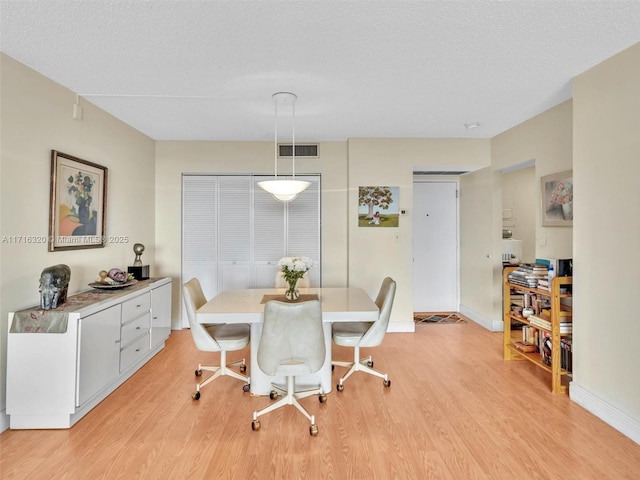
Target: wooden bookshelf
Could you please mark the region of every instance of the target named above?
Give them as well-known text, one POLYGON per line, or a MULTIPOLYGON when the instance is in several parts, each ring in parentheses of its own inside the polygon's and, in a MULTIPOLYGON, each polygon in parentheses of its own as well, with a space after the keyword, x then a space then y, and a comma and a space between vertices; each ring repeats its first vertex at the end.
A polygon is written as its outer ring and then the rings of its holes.
POLYGON ((503 272, 503 277, 504 353, 504 360, 524 359, 551 373, 551 392, 556 393, 566 393, 567 385, 563 380, 572 375, 569 371, 561 367, 561 342, 563 338, 570 338, 573 333, 560 333, 560 323, 565 317, 560 315, 561 310, 565 312, 570 311, 570 307, 561 303, 562 298, 569 298, 573 295, 568 292, 561 292, 562 288, 572 285, 572 277, 553 277, 549 291, 536 288, 527 287, 509 282, 509 273, 517 269, 517 267, 506 267, 503 272), (535 329, 540 332, 548 332, 551 337, 551 365, 544 364, 540 352, 524 352, 516 348, 514 334, 512 327, 512 321, 535 329), (512 310, 513 303, 511 298, 513 294, 526 294, 548 299, 550 314, 547 319, 551 322, 550 329, 533 323, 526 318, 512 310))

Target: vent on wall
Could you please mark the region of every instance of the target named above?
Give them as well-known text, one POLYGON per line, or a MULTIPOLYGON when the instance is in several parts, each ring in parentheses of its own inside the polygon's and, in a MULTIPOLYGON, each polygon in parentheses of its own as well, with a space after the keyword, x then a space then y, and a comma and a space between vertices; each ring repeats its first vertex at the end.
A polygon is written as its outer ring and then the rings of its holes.
MULTIPOLYGON (((295 154, 296 158, 318 158, 318 144, 295 144, 295 154)), ((292 158, 293 150, 293 144, 278 144, 278 158, 292 158)))
POLYGON ((469 172, 465 170, 463 171, 414 171, 413 174, 415 175, 430 176, 428 175, 439 176, 458 176, 469 172))

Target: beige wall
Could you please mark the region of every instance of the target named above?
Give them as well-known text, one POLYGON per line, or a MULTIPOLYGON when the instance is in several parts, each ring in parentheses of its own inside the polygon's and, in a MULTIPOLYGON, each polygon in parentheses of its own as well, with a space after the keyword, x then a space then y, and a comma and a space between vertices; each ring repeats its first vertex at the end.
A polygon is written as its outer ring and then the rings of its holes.
POLYGON ((502 179, 503 194, 502 199, 503 208, 512 209, 513 219, 508 226, 503 220, 503 228, 513 231, 513 239, 522 240, 522 261, 531 263, 536 260, 536 216, 540 184, 536 180, 534 167, 530 167, 503 174, 502 179))
MULTIPOLYGON (((156 212, 157 266, 162 275, 172 277, 176 286, 180 283, 181 261, 181 185, 183 173, 237 174, 249 173, 272 175, 274 166, 273 142, 156 142, 156 212)), ((347 198, 346 163, 346 142, 327 142, 320 145, 320 159, 296 159, 296 174, 321 174, 322 230, 322 284, 327 287, 345 286, 347 282, 347 239, 345 203, 347 198)), ((181 295, 177 287, 173 293, 173 329, 180 328, 181 295)), ((291 163, 287 160, 280 160, 278 173, 284 175, 291 172, 291 163)))
POLYGON ((573 123, 573 101, 567 101, 491 139, 492 161, 492 168, 497 171, 535 159, 535 196, 530 199, 536 211, 535 258, 572 258, 572 249, 573 229, 569 227, 541 227, 540 177, 572 169, 573 157, 572 127, 573 123))
POLYGON ((392 276, 398 283, 390 327, 391 331, 413 331, 413 282, 412 193, 414 169, 425 170, 431 168, 482 168, 490 165, 489 140, 476 139, 350 139, 348 149, 348 175, 349 179, 348 222, 349 249, 348 253, 349 283, 366 289, 371 296, 376 295, 384 276, 392 276), (399 228, 385 228, 375 229, 358 227, 358 187, 368 185, 399 186, 400 208, 407 209, 408 215, 400 217, 399 228))
POLYGON ((461 177, 460 190, 460 219, 461 241, 460 268, 460 289, 461 293, 460 312, 493 331, 502 331, 501 296, 501 274, 502 270, 501 249, 501 210, 493 206, 499 203, 501 192, 501 176, 488 167, 461 177))
MULTIPOLYGON (((575 187, 574 248, 575 316, 580 321, 574 328, 574 361, 575 369, 571 395, 593 412, 602 401, 628 414, 632 419, 617 418, 629 426, 635 422, 636 440, 640 444, 640 359, 638 352, 640 324, 634 299, 640 285, 640 72, 640 44, 637 44, 577 77, 574 82, 574 175, 575 187)), ((611 422, 606 411, 601 416, 611 422)))
POLYGON ((49 209, 50 157, 53 149, 108 167, 108 202, 106 234, 128 236, 129 243, 108 243, 105 248, 68 251, 48 252, 47 243, 0 243, 0 336, 1 344, 0 367, 0 411, 5 409, 6 352, 7 312, 39 304, 38 281, 41 271, 47 266, 63 263, 71 267, 72 274, 69 288, 71 293, 89 289, 87 284, 95 280, 100 270, 115 267, 126 269, 134 260, 133 243, 142 242, 146 247, 143 259, 153 264, 155 254, 154 165, 155 146, 152 140, 81 99, 84 111, 83 120, 72 119, 72 109, 76 99, 75 94, 0 53, 1 91, 0 144, 0 234, 4 237, 22 236, 48 236, 49 209))
MULTIPOLYGON (((320 159, 297 159, 296 173, 320 173, 322 177, 322 244, 323 286, 359 285, 374 298, 385 275, 393 276, 400 285, 395 301, 390 330, 397 331, 413 331, 412 304, 412 232, 410 215, 404 216, 398 229, 358 229, 357 224, 357 187, 366 184, 400 186, 401 207, 411 211, 413 172, 414 167, 436 165, 453 167, 463 165, 479 167, 489 165, 489 140, 395 140, 357 139, 347 143, 331 142, 320 144, 320 159), (365 230, 371 235, 364 235, 365 230)), ((269 142, 156 142, 156 230, 159 272, 179 282, 181 265, 181 173, 248 173, 271 174, 273 170, 273 144, 269 142)), ((181 297, 176 289, 173 298, 173 328, 180 328, 179 318, 181 297)), ((279 172, 286 175, 288 167, 284 161, 279 164, 279 172)))

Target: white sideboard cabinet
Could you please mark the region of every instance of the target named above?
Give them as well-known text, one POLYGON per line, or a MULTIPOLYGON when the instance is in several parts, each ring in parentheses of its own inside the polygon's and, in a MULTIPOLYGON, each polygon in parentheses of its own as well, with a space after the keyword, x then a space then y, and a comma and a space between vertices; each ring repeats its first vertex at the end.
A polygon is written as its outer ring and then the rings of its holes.
POLYGON ((153 278, 121 290, 89 291, 70 296, 62 310, 66 316, 66 327, 57 326, 54 334, 32 325, 20 328, 13 323, 16 312, 9 313, 9 330, 7 344, 7 394, 6 409, 12 429, 34 429, 69 428, 124 382, 163 348, 171 327, 171 278, 153 278))

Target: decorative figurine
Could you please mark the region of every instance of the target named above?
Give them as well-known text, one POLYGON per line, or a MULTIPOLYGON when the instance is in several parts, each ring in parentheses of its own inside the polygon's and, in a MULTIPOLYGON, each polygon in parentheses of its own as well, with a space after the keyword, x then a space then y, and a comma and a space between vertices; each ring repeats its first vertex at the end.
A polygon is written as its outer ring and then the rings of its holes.
POLYGON ((141 256, 145 249, 144 245, 140 243, 135 243, 133 247, 133 250, 136 255, 133 265, 134 266, 142 266, 141 256))
POLYGON ((141 256, 145 249, 144 245, 140 243, 134 243, 133 250, 136 255, 134 261, 133 265, 128 267, 128 273, 132 274, 136 280, 145 280, 150 278, 149 273, 149 265, 143 265, 141 258, 141 256))
POLYGON ((63 305, 66 301, 71 272, 70 267, 64 264, 59 265, 51 266, 44 269, 41 274, 39 287, 40 297, 40 307, 44 310, 48 310, 57 308, 58 304, 63 305))

